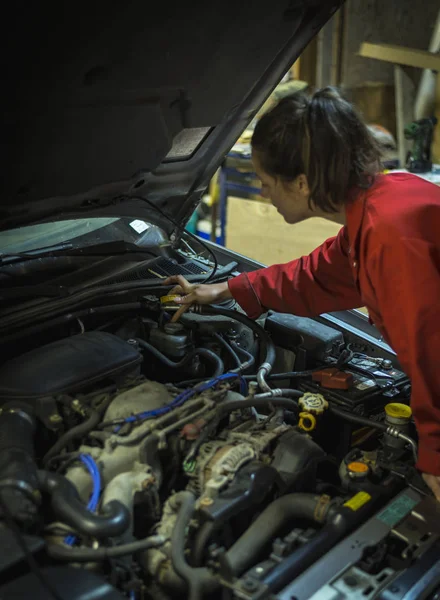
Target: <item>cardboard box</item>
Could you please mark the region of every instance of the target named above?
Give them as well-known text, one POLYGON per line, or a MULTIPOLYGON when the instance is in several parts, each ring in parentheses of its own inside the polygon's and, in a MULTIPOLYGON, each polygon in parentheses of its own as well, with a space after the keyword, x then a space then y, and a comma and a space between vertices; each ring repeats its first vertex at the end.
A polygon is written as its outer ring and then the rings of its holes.
POLYGON ((227 213, 226 246, 230 249, 267 265, 283 263, 308 254, 328 238, 337 234, 342 226, 320 218, 313 218, 295 225, 288 225, 272 205, 254 200, 249 200, 231 196, 228 200, 227 213))

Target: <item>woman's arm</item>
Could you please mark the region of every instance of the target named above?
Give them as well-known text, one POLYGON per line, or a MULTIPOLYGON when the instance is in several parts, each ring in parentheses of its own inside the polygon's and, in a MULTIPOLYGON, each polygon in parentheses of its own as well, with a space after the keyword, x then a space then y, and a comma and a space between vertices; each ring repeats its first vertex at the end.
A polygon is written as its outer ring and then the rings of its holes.
MULTIPOLYGON (((369 274, 375 289, 383 324, 390 342, 397 354, 402 367, 411 379, 412 387, 411 404, 419 437, 419 449, 418 466, 422 472, 440 476, 440 371, 439 367, 440 347, 440 260, 439 251, 436 245, 420 239, 399 238, 390 235, 373 254, 370 263, 369 274)), ((440 498, 440 487, 435 494, 440 498)))
POLYGON ((316 316, 322 313, 361 307, 363 303, 355 284, 349 261, 349 246, 346 227, 343 227, 337 236, 326 241, 309 255, 285 264, 276 265, 248 273, 244 273, 229 281, 229 290, 235 299, 250 317, 256 318, 268 309, 304 316, 316 316))

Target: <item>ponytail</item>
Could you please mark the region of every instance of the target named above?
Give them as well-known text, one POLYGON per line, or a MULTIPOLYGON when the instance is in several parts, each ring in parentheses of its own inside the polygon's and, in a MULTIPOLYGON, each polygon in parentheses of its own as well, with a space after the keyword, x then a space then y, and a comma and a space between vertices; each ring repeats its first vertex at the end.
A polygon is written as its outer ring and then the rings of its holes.
POLYGON ((363 121, 349 102, 342 98, 336 89, 328 87, 317 91, 312 97, 301 94, 295 94, 283 99, 257 123, 252 140, 253 151, 257 153, 263 169, 270 175, 291 181, 301 174, 306 175, 311 193, 309 202, 311 207, 315 206, 326 212, 334 212, 349 200, 349 191, 354 187, 365 188, 370 186, 380 168, 380 149, 363 121))

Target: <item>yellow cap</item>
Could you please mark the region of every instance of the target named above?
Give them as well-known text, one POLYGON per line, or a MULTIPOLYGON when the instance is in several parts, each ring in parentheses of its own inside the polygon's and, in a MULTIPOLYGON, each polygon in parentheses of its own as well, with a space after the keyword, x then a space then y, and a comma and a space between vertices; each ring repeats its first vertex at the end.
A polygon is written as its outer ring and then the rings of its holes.
POLYGON ((306 432, 309 432, 314 430, 316 426, 316 419, 314 415, 310 413, 305 412, 301 412, 300 414, 299 412, 299 420, 298 424, 299 428, 306 432))
POLYGON ((390 403, 385 406, 385 411, 387 415, 392 418, 410 419, 412 415, 412 412, 410 407, 404 404, 400 403, 390 403))
POLYGON ((366 473, 370 470, 369 469, 368 465, 362 462, 354 461, 355 462, 351 462, 347 465, 347 469, 352 472, 355 473, 359 474, 366 473))
POLYGON ((163 296, 159 299, 162 304, 174 302, 175 299, 179 297, 180 296, 176 294, 174 295, 169 295, 163 296))

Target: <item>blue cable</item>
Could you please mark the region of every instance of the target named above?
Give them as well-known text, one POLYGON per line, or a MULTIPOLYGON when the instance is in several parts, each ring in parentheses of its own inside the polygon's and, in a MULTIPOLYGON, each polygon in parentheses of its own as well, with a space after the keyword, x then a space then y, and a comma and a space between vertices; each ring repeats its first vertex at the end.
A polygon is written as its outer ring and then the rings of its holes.
MULTIPOLYGON (((243 395, 247 395, 247 383, 243 377, 236 373, 225 373, 210 381, 199 384, 192 389, 186 390, 174 398, 172 402, 162 407, 155 409, 131 415, 124 420, 125 423, 132 423, 138 421, 142 421, 160 416, 166 414, 175 408, 182 405, 193 396, 209 389, 221 382, 230 379, 239 379, 241 392, 243 395)), ((121 426, 117 426, 114 430, 115 434, 120 430, 121 426)))
MULTIPOLYGON (((95 512, 98 506, 101 489, 101 478, 99 470, 94 460, 90 455, 80 454, 79 458, 83 464, 87 467, 92 479, 92 493, 86 508, 91 512, 95 512)), ((76 535, 69 535, 64 539, 65 544, 72 546, 76 540, 76 535)))

